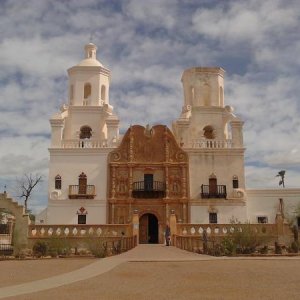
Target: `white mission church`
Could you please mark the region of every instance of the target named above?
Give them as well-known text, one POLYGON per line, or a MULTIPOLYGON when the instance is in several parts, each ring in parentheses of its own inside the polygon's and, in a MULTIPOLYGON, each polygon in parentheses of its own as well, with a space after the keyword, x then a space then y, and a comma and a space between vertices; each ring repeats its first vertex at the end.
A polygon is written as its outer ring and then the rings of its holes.
POLYGON ((217 67, 196 67, 185 70, 182 75, 183 93, 183 107, 178 119, 173 122, 172 129, 164 125, 148 126, 132 125, 123 136, 119 135, 119 120, 109 101, 110 70, 103 66, 96 58, 97 47, 91 43, 85 46, 85 58, 76 65, 68 69, 69 82, 68 104, 62 106, 61 111, 50 118, 51 130, 48 207, 37 216, 37 224, 121 224, 130 223, 133 213, 138 213, 140 227, 148 230, 140 231, 140 241, 148 240, 149 229, 157 232, 153 242, 160 242, 159 237, 169 218, 171 212, 175 214, 178 222, 203 224, 214 223, 228 224, 234 218, 242 222, 261 223, 274 223, 277 212, 284 206, 285 211, 293 213, 300 202, 300 189, 284 189, 250 190, 246 188, 244 169, 243 121, 233 113, 233 108, 224 102, 224 69, 217 67))

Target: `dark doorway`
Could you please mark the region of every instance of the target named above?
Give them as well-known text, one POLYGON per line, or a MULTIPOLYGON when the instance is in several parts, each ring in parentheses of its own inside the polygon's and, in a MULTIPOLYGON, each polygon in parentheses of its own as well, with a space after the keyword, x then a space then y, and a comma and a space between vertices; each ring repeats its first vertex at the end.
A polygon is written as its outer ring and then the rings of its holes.
POLYGON ((153 189, 153 174, 144 174, 144 187, 145 191, 152 191, 153 189))
POLYGON ((139 238, 139 243, 141 243, 146 244, 144 243, 154 244, 158 243, 158 221, 155 215, 150 213, 148 214, 144 214, 140 219, 139 238))
POLYGON ((300 217, 297 217, 297 223, 299 229, 300 227, 300 217))

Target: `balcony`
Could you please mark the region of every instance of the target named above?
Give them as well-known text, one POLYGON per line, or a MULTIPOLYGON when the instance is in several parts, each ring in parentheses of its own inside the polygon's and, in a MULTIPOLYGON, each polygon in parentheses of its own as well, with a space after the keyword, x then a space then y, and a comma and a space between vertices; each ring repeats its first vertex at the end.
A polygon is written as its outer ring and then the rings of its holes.
POLYGON ((190 147, 195 148, 214 149, 232 148, 232 140, 230 139, 221 140, 209 139, 193 139, 190 147))
POLYGON ((93 185, 81 185, 83 186, 75 185, 70 185, 69 188, 69 198, 72 199, 94 199, 95 195, 95 186, 93 185))
POLYGON ((226 199, 227 195, 226 189, 226 185, 201 185, 201 197, 205 199, 210 198, 222 198, 226 199))
POLYGON ((72 139, 68 140, 62 140, 62 148, 104 148, 108 147, 107 140, 103 140, 87 139, 72 139))
POLYGON ((132 197, 135 198, 161 198, 165 197, 165 183, 163 182, 155 181, 149 182, 143 181, 133 182, 133 186, 132 197))

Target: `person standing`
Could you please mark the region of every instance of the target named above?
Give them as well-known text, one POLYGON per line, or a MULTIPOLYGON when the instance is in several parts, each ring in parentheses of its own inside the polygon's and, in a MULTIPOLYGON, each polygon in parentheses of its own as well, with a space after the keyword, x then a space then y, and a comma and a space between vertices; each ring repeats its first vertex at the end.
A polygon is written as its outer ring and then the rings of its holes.
POLYGON ((166 246, 170 246, 171 234, 171 232, 169 224, 166 225, 165 234, 166 246))

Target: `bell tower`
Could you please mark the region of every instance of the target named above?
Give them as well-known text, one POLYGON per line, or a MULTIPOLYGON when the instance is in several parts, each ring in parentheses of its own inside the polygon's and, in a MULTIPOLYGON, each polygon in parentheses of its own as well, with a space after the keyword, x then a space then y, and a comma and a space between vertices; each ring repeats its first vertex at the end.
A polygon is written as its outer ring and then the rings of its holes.
POLYGON ((243 122, 233 114, 233 107, 224 105, 224 78, 225 72, 222 68, 216 67, 194 67, 184 71, 181 80, 183 85, 184 99, 184 103, 181 115, 179 119, 173 123, 173 128, 179 143, 188 148, 207 143, 218 145, 222 147, 232 143, 234 147, 243 147, 243 141, 242 130, 243 122))
POLYGON ((221 68, 213 68, 195 67, 184 71, 181 81, 182 81, 184 92, 184 106, 191 106, 195 107, 206 106, 206 107, 213 106, 224 107, 224 75, 225 71, 221 68))
POLYGON ((92 43, 90 43, 84 46, 85 58, 78 64, 68 69, 69 81, 69 95, 68 99, 69 105, 78 106, 102 106, 105 104, 109 104, 109 92, 110 76, 110 71, 101 64, 97 59, 97 46, 92 43))
MULTIPOLYGON (((241 210, 240 215, 246 218, 245 199, 244 153, 243 136, 243 121, 233 113, 234 111, 232 107, 224 104, 224 79, 225 71, 219 67, 194 67, 184 71, 181 79, 183 86, 184 103, 180 117, 173 124, 173 130, 178 142, 181 146, 189 155, 189 162, 190 194, 195 207, 191 207, 191 219, 202 218, 201 222, 208 223, 212 215, 227 209, 231 202, 239 203, 241 210), (212 201, 208 199, 215 199, 212 201)), ((229 220, 218 220, 225 223, 229 222, 229 220)), ((222 213, 223 216, 227 214, 222 213)))

